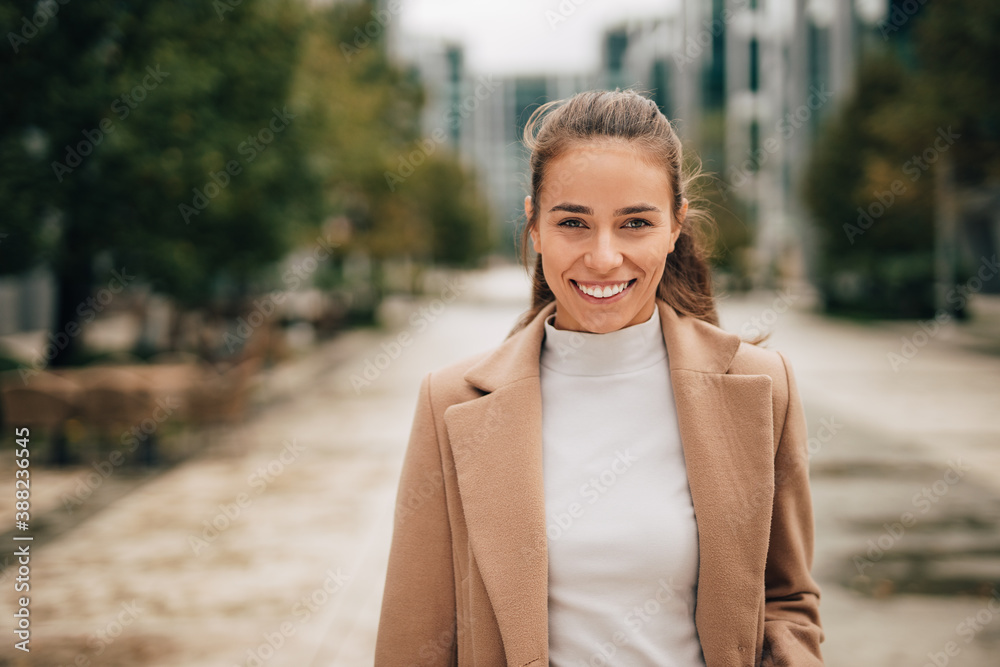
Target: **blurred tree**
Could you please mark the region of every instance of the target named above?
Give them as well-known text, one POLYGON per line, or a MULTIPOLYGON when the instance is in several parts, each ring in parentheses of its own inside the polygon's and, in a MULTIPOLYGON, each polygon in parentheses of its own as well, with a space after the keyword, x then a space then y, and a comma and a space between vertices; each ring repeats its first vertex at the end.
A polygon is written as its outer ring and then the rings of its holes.
POLYGON ((475 267, 479 261, 491 248, 489 212, 478 192, 475 179, 472 173, 464 168, 450 155, 431 157, 413 178, 412 189, 403 193, 415 202, 414 210, 425 220, 424 224, 430 231, 430 256, 435 264, 457 267, 475 267))
POLYGON ((724 276, 723 288, 744 291, 752 287, 748 257, 753 237, 752 228, 748 222, 750 218, 744 199, 731 196, 727 198, 721 196, 722 191, 721 187, 704 187, 701 199, 691 201, 705 208, 710 214, 714 224, 714 230, 707 235, 710 240, 710 260, 714 268, 724 276))
POLYGON ((997 32, 1000 28, 1000 4, 990 0, 952 0, 946 3, 929 3, 914 27, 914 51, 921 74, 911 92, 914 107, 920 110, 925 126, 951 126, 962 138, 956 142, 952 156, 956 166, 958 180, 973 183, 1000 180, 1000 94, 1000 69, 988 65, 1000 61, 1000 43, 997 39, 997 32))
POLYGON ((965 309, 950 302, 942 304, 941 295, 972 275, 972 267, 958 265, 955 221, 944 220, 938 193, 1000 187, 1000 99, 995 92, 1000 83, 1000 71, 983 64, 1000 59, 1000 45, 994 37, 1000 26, 1000 5, 989 0, 958 0, 946 3, 928 3, 897 32, 893 30, 889 48, 861 60, 857 90, 836 119, 824 129, 814 151, 805 186, 806 199, 819 225, 819 286, 828 310, 876 316, 927 317, 938 307, 963 318, 965 309), (955 169, 940 173, 946 163, 955 169), (935 279, 939 290, 935 299, 935 279))
POLYGON ((827 311, 886 317, 925 317, 933 312, 933 180, 924 164, 912 159, 937 138, 932 128, 928 134, 919 118, 903 102, 912 77, 893 56, 886 54, 865 59, 859 69, 855 93, 832 121, 824 127, 814 148, 805 179, 805 199, 817 223, 818 263, 815 274, 827 311))
POLYGON ((708 231, 707 237, 710 241, 711 261, 718 277, 723 279, 722 288, 727 289, 745 290, 751 288, 748 254, 753 241, 752 217, 743 197, 733 195, 739 193, 732 183, 726 182, 723 170, 725 150, 725 112, 719 107, 703 113, 700 120, 699 144, 695 150, 685 152, 685 161, 692 161, 692 167, 697 166, 691 156, 695 152, 703 162, 702 166, 704 178, 699 178, 692 184, 691 203, 707 210, 714 222, 714 229, 708 231))
MULTIPOLYGON (((0 29, 9 43, 0 53, 0 199, 4 204, 0 272, 12 274, 44 261, 53 270, 59 291, 55 334, 70 332, 94 313, 87 305, 94 289, 108 281, 113 266, 125 277, 143 280, 187 306, 205 304, 223 283, 241 285, 263 265, 285 254, 293 228, 320 220, 323 208, 319 184, 307 162, 308 151, 295 108, 288 98, 305 18, 304 9, 294 0, 249 0, 209 3, 142 0, 126 3, 103 1, 65 3, 3 0, 0 4, 0 29)), ((53 364, 67 363, 77 355, 79 335, 62 336, 53 364)))
POLYGON ((386 260, 403 258, 412 260, 416 271, 429 262, 468 266, 489 250, 488 219, 473 177, 444 146, 444 129, 421 138, 420 112, 425 98, 415 75, 391 65, 385 49, 384 36, 393 15, 368 1, 353 3, 339 3, 314 13, 305 53, 294 87, 294 98, 308 120, 314 163, 322 175, 330 205, 347 215, 353 229, 350 242, 340 250, 345 254, 357 253, 368 259, 373 297, 367 306, 373 308, 384 292, 382 268, 386 260))
MULTIPOLYGON (((353 319, 370 319, 383 291, 382 262, 388 257, 408 253, 424 256, 420 241, 426 238, 414 216, 389 192, 384 174, 387 165, 419 138, 419 112, 424 98, 417 82, 390 65, 382 42, 389 18, 376 19, 372 2, 338 3, 314 12, 305 42, 304 56, 293 86, 295 105, 303 109, 312 153, 311 159, 324 187, 328 206, 343 213, 351 224, 350 242, 338 249, 341 254, 363 258, 369 267, 368 292, 352 289, 360 303, 352 304, 353 319)), ((341 278, 339 258, 319 277, 326 286, 331 270, 341 278)))
POLYGON ((435 138, 420 138, 421 89, 414 76, 390 64, 382 40, 394 15, 368 1, 312 7, 300 0, 221 0, 211 3, 140 0, 134 2, 44 3, 0 1, 0 26, 11 48, 0 50, 0 85, 6 91, 0 109, 0 198, 4 203, 0 273, 17 273, 42 262, 53 270, 59 291, 54 335, 60 348, 50 363, 65 364, 78 357, 79 327, 99 313, 87 301, 117 272, 127 280, 144 281, 185 308, 233 302, 294 245, 314 243, 320 222, 336 219, 346 241, 335 248, 325 270, 342 277, 344 259, 351 254, 371 266, 362 306, 372 312, 382 293, 382 263, 392 258, 465 264, 483 252, 483 211, 469 176, 435 138))

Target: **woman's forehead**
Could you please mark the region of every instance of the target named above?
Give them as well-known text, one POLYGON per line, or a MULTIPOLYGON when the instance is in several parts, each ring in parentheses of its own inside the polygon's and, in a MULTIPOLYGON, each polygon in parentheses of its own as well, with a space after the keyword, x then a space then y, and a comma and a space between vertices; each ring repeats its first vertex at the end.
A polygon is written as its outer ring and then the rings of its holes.
POLYGON ((541 204, 555 205, 554 200, 568 197, 585 201, 617 202, 612 207, 632 205, 635 199, 669 202, 672 197, 669 178, 663 166, 648 159, 645 151, 638 147, 620 143, 616 144, 587 144, 570 147, 552 160, 545 171, 540 194, 541 204))

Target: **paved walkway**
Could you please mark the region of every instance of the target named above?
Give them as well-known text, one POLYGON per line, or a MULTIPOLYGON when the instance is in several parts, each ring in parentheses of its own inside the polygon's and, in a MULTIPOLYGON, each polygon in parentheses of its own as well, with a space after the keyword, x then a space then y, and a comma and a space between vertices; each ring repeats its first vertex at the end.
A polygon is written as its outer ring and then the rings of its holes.
MULTIPOLYGON (((36 551, 32 560, 32 655, 19 663, 11 645, 0 647, 0 664, 60 665, 83 664, 146 666, 260 665, 298 667, 370 665, 391 529, 392 504, 421 376, 429 370, 498 344, 526 305, 523 271, 507 269, 467 278, 459 300, 445 304, 453 288, 442 282, 421 303, 393 302, 384 309, 389 329, 352 331, 271 372, 265 381, 265 406, 242 427, 219 437, 204 454, 142 485, 36 551)), ((919 330, 914 323, 872 326, 833 321, 806 312, 807 296, 758 295, 719 301, 725 328, 749 334, 757 317, 776 331, 769 346, 786 351, 795 368, 813 441, 812 474, 817 524, 816 574, 823 589, 824 653, 830 666, 919 667, 941 652, 953 666, 993 666, 1000 651, 1000 621, 980 597, 954 594, 984 581, 1000 582, 1000 418, 1000 357, 976 350, 982 342, 949 325, 933 335, 896 371, 887 359, 919 330), (908 511, 916 518, 902 533, 883 534, 908 511), (978 613, 978 629, 960 625, 978 613), (931 491, 919 505, 915 499, 925 487, 931 491), (882 554, 866 552, 881 539, 882 554), (946 474, 956 460, 962 473, 946 474)), ((38 501, 56 507, 57 496, 87 473, 45 475, 52 483, 38 501)), ((13 593, 0 598, 0 614, 11 617, 13 593)))
POLYGON ((803 293, 793 309, 783 313, 781 294, 723 300, 720 305, 723 327, 738 332, 755 318, 775 321, 769 346, 784 351, 793 365, 807 414, 816 533, 814 573, 822 587, 821 616, 828 637, 822 646, 828 666, 921 667, 926 664, 994 667, 1000 654, 1000 590, 1000 533, 1000 354, 983 352, 1000 342, 1000 322, 995 301, 980 300, 985 318, 970 328, 949 323, 929 337, 921 337, 919 322, 909 321, 868 325, 822 317, 800 308, 810 301, 803 293), (985 600, 992 590, 997 599, 988 607, 985 600))

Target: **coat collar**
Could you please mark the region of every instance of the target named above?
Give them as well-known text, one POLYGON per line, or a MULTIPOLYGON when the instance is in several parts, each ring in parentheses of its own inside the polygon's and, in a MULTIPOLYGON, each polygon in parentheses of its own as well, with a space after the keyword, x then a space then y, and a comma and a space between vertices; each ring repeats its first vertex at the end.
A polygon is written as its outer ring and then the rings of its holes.
MULTIPOLYGON (((688 478, 699 534, 699 578, 695 617, 707 664, 752 664, 755 643, 763 629, 758 615, 764 591, 753 583, 763 580, 773 488, 773 439, 770 376, 726 374, 740 344, 739 337, 690 316, 679 314, 661 299, 658 304, 688 478)), ((467 370, 463 379, 486 393, 476 398, 447 407, 443 416, 451 447, 470 545, 491 602, 510 664, 548 663, 548 567, 543 475, 541 400, 539 365, 545 318, 555 311, 551 302, 520 330, 467 370)))
MULTIPOLYGON (((682 369, 713 373, 726 373, 741 341, 739 337, 695 318, 678 314, 676 310, 661 299, 657 299, 658 310, 672 370, 682 369)), ((467 370, 464 376, 466 381, 484 391, 489 392, 522 379, 540 375, 538 362, 544 336, 544 320, 555 311, 556 303, 551 301, 525 327, 509 337, 493 352, 467 370)))

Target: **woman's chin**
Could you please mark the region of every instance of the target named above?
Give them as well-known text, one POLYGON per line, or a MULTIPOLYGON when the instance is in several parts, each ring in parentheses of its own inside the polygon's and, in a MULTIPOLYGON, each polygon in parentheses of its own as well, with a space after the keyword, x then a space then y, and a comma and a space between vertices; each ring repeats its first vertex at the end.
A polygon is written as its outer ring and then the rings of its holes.
POLYGON ((575 327, 570 327, 590 333, 608 333, 625 327, 632 318, 627 314, 610 305, 606 309, 595 312, 591 309, 575 309, 571 314, 579 326, 575 327))

